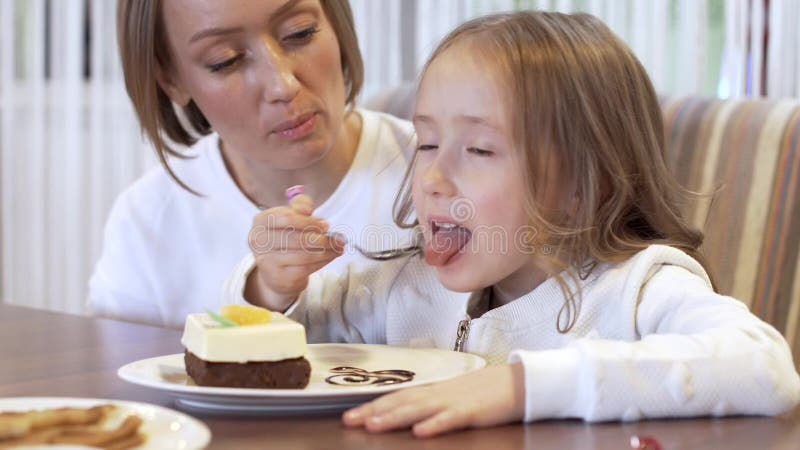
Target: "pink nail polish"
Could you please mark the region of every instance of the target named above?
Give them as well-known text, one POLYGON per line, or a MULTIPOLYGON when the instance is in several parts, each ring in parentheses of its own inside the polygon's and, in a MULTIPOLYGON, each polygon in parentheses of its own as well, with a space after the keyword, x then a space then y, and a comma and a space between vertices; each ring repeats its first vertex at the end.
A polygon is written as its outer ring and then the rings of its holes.
POLYGON ((288 201, 289 200, 290 200, 296 196, 304 193, 304 185, 296 185, 290 187, 285 191, 285 195, 288 201))

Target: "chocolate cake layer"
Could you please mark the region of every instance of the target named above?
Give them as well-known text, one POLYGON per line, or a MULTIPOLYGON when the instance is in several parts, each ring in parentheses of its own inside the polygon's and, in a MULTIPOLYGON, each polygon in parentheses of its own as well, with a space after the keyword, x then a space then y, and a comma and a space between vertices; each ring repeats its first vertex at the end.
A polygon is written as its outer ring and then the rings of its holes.
POLYGON ((240 363, 220 362, 210 362, 201 359, 185 349, 184 356, 185 365, 188 375, 200 386, 219 387, 255 388, 270 389, 302 389, 308 384, 311 370, 310 362, 303 357, 271 362, 272 361, 240 363))

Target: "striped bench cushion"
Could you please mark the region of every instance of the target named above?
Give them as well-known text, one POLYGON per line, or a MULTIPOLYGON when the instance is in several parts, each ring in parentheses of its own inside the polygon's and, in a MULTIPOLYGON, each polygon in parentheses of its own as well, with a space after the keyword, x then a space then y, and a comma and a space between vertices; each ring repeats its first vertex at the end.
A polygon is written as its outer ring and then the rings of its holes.
POLYGON ((687 207, 686 214, 694 225, 704 230, 706 236, 703 248, 717 282, 719 291, 745 302, 753 312, 782 332, 794 350, 795 363, 800 367, 800 343, 797 336, 800 316, 800 103, 796 100, 723 100, 694 97, 661 98, 667 140, 666 159, 683 186, 704 195, 687 207))

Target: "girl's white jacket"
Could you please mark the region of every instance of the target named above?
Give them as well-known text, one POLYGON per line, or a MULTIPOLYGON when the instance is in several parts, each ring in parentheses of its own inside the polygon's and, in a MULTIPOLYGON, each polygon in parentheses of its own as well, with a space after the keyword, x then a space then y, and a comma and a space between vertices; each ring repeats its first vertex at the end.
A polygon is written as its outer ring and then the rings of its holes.
MULTIPOLYGON (((342 273, 318 272, 312 276, 308 287, 286 314, 305 325, 309 342, 377 343, 401 346, 453 349, 460 324, 466 325, 464 350, 485 357, 490 363, 521 362, 525 373, 526 419, 579 418, 590 421, 631 420, 660 417, 744 414, 776 415, 794 407, 800 398, 800 382, 786 340, 771 326, 752 315, 741 301, 714 293, 706 273, 697 261, 678 249, 655 244, 622 263, 598 265, 581 284, 580 314, 568 333, 557 332, 556 321, 565 300, 556 279, 550 278, 528 294, 473 319, 467 315, 469 303, 480 298, 480 293, 459 293, 446 290, 436 279, 433 269, 417 256, 389 262, 360 265, 342 273)), ((255 262, 251 254, 236 267, 224 288, 223 303, 241 303, 244 283, 255 262)))

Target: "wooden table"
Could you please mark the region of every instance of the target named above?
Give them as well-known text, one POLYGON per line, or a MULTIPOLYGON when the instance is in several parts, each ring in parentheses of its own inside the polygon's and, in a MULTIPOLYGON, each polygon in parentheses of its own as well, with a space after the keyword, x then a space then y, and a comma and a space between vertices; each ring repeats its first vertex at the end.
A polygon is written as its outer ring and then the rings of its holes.
MULTIPOLYGON (((470 430, 431 439, 416 439, 407 431, 379 434, 341 427, 338 414, 289 418, 217 417, 193 414, 208 425, 213 435, 210 449, 234 449, 239 450, 273 448, 311 449, 330 448, 334 449, 365 448, 396 449, 488 449, 495 450, 529 448, 556 449, 628 449, 632 434, 655 436, 665 449, 800 449, 800 409, 791 413, 778 418, 748 417, 713 419, 648 421, 636 423, 585 424, 579 421, 553 421, 524 425, 518 424, 481 430, 470 430)), ((118 378, 115 371, 130 361, 182 351, 178 331, 109 320, 55 313, 0 304, 0 397, 21 396, 62 396, 118 399, 152 403, 175 408, 169 398, 160 392, 128 383, 118 378)))

